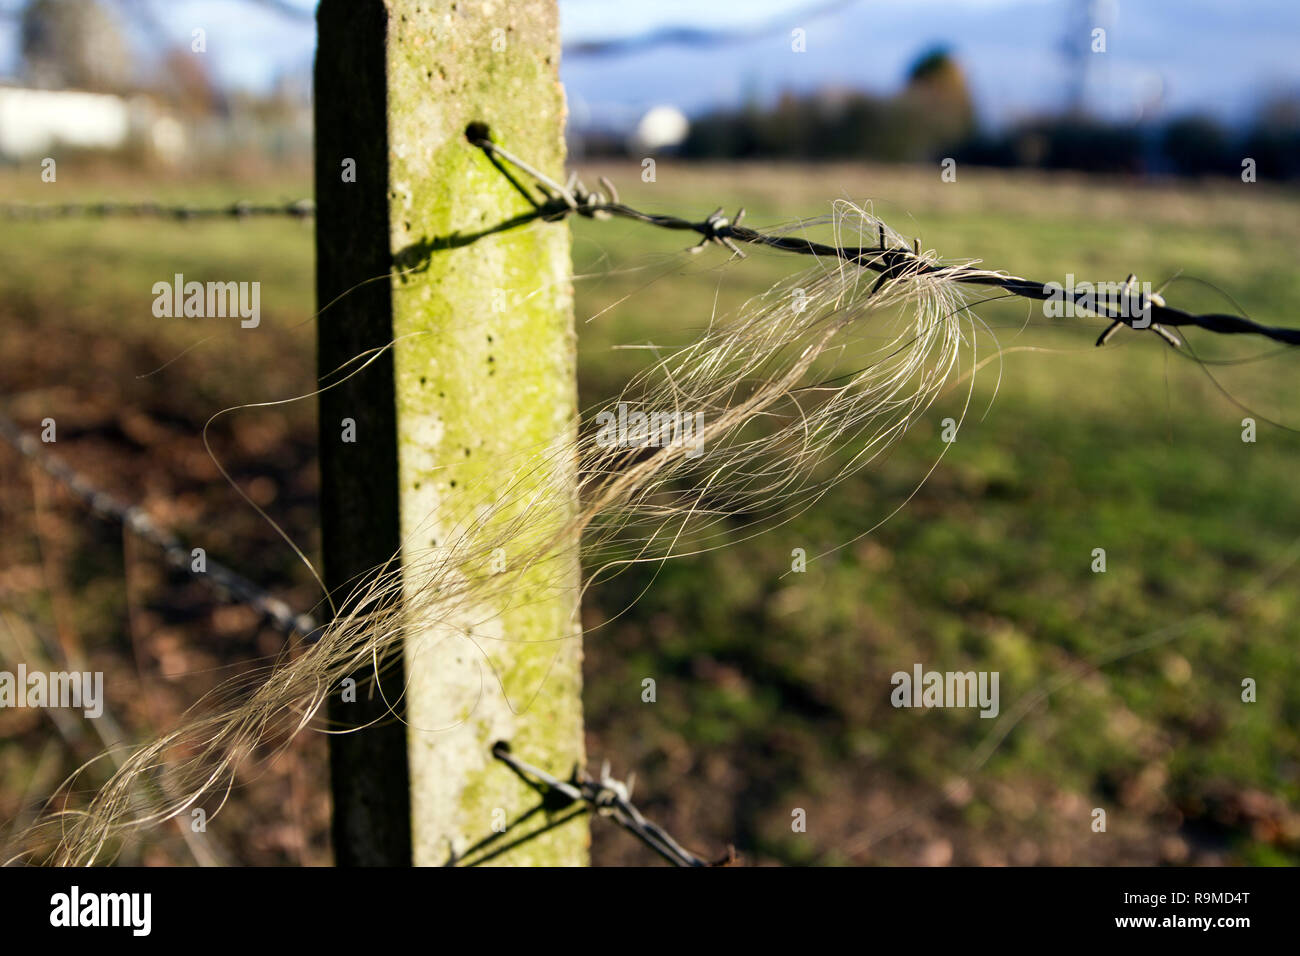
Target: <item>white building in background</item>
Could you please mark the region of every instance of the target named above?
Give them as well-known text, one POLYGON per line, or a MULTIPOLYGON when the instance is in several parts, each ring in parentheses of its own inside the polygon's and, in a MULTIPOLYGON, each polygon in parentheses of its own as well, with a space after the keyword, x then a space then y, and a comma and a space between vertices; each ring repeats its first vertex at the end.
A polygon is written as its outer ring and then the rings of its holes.
POLYGON ((661 105, 654 107, 645 113, 639 121, 629 139, 628 145, 633 153, 652 153, 677 147, 685 140, 690 128, 689 120, 680 110, 672 106, 661 105))
POLYGON ((125 145, 130 131, 128 106, 122 98, 112 95, 82 92, 0 87, 0 154, 11 159, 49 154, 56 145, 90 149, 116 149, 125 145))
POLYGON ((125 98, 115 95, 69 90, 49 90, 0 85, 0 160, 16 160, 54 155, 59 147, 76 149, 113 151, 122 148, 132 141, 142 142, 164 161, 174 162, 185 153, 188 138, 183 125, 146 97, 125 98))

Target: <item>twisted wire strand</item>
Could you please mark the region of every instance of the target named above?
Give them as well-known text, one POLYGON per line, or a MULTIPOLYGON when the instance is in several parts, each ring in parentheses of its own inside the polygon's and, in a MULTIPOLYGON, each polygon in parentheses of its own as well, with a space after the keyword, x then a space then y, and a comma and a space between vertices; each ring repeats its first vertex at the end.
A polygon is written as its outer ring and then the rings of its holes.
POLYGON ((611 820, 632 834, 675 866, 684 867, 709 867, 730 865, 735 859, 734 848, 729 847, 727 853, 717 860, 709 861, 686 849, 664 829, 646 818, 630 800, 632 781, 623 782, 611 777, 608 763, 604 764, 599 778, 593 778, 581 770, 576 771, 572 780, 564 781, 524 761, 513 754, 507 742, 501 741, 492 747, 493 756, 510 767, 535 787, 567 798, 569 804, 583 803, 592 811, 611 820))
POLYGON ((289 605, 234 570, 210 558, 205 558, 205 571, 196 571, 193 567, 191 548, 176 535, 160 525, 140 506, 126 503, 99 488, 49 451, 48 446, 22 430, 15 422, 0 414, 0 438, 67 489, 94 514, 117 523, 161 551, 170 566, 184 571, 213 589, 228 602, 246 605, 286 636, 315 636, 320 626, 310 614, 294 612, 289 605))
MULTIPOLYGON (((469 140, 491 157, 500 157, 534 178, 548 198, 535 206, 535 218, 559 220, 575 213, 594 218, 615 216, 670 230, 694 232, 702 238, 697 249, 714 242, 743 257, 737 243, 751 244, 797 254, 838 259, 879 272, 882 282, 901 274, 920 275, 943 273, 945 279, 959 283, 997 288, 1011 295, 1043 302, 1062 293, 1051 289, 1049 284, 985 269, 958 270, 923 258, 918 242, 912 247, 887 247, 883 229, 876 246, 846 246, 826 244, 800 237, 766 233, 740 225, 745 211, 742 207, 733 219, 724 216, 721 206, 703 220, 691 220, 671 215, 647 213, 621 203, 608 180, 601 180, 607 192, 587 191, 574 176, 564 187, 489 139, 479 137, 469 140)), ((1215 334, 1255 334, 1285 344, 1300 345, 1300 329, 1264 325, 1235 314, 1215 313, 1195 314, 1168 305, 1158 294, 1130 293, 1134 276, 1125 284, 1124 301, 1112 304, 1096 304, 1090 291, 1074 290, 1070 297, 1076 306, 1084 307, 1113 322, 1096 343, 1103 346, 1120 323, 1139 330, 1150 329, 1176 348, 1180 343, 1167 329, 1185 326, 1199 327, 1215 334), (1150 325, 1135 325, 1141 316, 1149 318, 1150 325)))
POLYGON ((183 204, 167 205, 151 201, 137 202, 110 202, 43 204, 12 202, 0 204, 0 218, 11 220, 43 220, 85 218, 122 218, 167 219, 183 221, 229 218, 238 219, 286 217, 301 220, 314 218, 316 209, 312 199, 301 199, 278 204, 258 203, 239 201, 227 205, 204 207, 183 204))

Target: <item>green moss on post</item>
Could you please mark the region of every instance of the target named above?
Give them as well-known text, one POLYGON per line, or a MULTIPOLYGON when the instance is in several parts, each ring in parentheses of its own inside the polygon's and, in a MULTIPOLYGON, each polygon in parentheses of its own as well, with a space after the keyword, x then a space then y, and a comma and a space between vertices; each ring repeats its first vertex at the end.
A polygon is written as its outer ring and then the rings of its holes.
MULTIPOLYGON (((570 440, 576 421, 575 355, 568 229, 561 223, 541 223, 480 235, 531 207, 464 134, 470 123, 486 124, 494 138, 560 177, 564 160, 564 99, 558 79, 558 19, 555 0, 468 3, 388 0, 388 200, 392 254, 398 266, 419 268, 392 282, 399 508, 403 547, 414 561, 447 541, 449 516, 471 514, 499 489, 507 463, 570 440)), ((490 754, 495 740, 509 740, 517 753, 564 778, 582 758, 581 649, 576 610, 577 565, 575 556, 559 576, 569 587, 555 588, 556 568, 547 566, 545 590, 537 576, 526 577, 508 609, 477 608, 483 623, 474 640, 427 631, 407 642, 407 711, 413 859, 418 865, 440 865, 494 833, 494 824, 514 821, 539 803, 538 796, 490 754)), ((539 812, 489 846, 516 845, 489 862, 518 865, 579 865, 587 861, 588 834, 584 817, 517 843, 551 821, 539 812)))
MULTIPOLYGON (((567 444, 577 422, 568 227, 554 223, 491 231, 531 207, 464 134, 470 123, 484 123, 496 138, 558 176, 563 166, 563 93, 557 78, 559 48, 556 0, 320 0, 316 84, 317 281, 319 370, 324 376, 361 353, 397 343, 362 372, 321 394, 322 530, 325 582, 340 600, 400 549, 406 593, 425 593, 418 571, 432 549, 448 544, 449 524, 491 501, 511 463, 567 444), (340 423, 353 420, 354 441, 340 440, 340 423), (372 281, 395 268, 404 272, 387 282, 372 281)), ((588 861, 585 816, 523 840, 555 819, 540 811, 468 857, 469 849, 539 804, 538 796, 489 753, 494 741, 508 739, 520 755, 564 778, 583 759, 576 556, 548 561, 544 581, 530 571, 509 596, 512 608, 476 607, 481 626, 470 641, 439 630, 433 620, 414 620, 401 667, 391 667, 379 695, 360 671, 355 701, 331 693, 330 716, 337 724, 367 729, 330 737, 336 861, 362 865, 445 864, 453 854, 467 863, 510 845, 489 863, 571 865, 588 861), (387 701, 401 702, 409 731, 387 717, 387 701)), ((573 476, 561 479, 561 497, 572 498, 573 476)))

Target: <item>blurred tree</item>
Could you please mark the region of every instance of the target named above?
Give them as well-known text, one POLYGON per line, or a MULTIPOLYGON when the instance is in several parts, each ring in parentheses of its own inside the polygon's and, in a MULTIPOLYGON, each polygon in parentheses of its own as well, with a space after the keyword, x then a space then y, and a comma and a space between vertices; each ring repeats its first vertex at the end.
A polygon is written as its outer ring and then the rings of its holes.
POLYGON ((1294 179, 1300 176, 1300 96, 1282 95, 1270 100, 1263 105, 1240 151, 1243 156, 1234 157, 1237 169, 1243 157, 1252 157, 1258 164, 1259 178, 1294 179))
POLYGON ((685 156, 744 158, 779 157, 806 159, 847 157, 896 162, 924 161, 947 154, 975 130, 975 111, 964 73, 945 48, 934 48, 921 55, 909 71, 905 88, 895 97, 881 97, 850 89, 827 88, 811 94, 783 93, 772 107, 764 109, 753 103, 740 110, 723 110, 708 114, 693 125, 681 151, 685 156))
POLYGON ((1233 155, 1232 144, 1228 132, 1212 118, 1199 116, 1187 116, 1173 121, 1166 126, 1161 138, 1161 151, 1176 172, 1186 175, 1235 175, 1239 170, 1239 158, 1233 155))
POLYGON ((20 45, 25 80, 33 86, 48 88, 72 88, 106 92, 123 90, 132 83, 134 60, 119 24, 99 0, 31 0, 23 10, 20 27, 20 45))
POLYGON ((158 83, 157 93, 179 111, 188 116, 204 116, 217 112, 224 107, 223 96, 207 69, 205 59, 191 54, 185 47, 171 47, 164 56, 160 71, 162 79, 158 83))
POLYGON ((909 70, 906 88, 899 99, 898 108, 902 138, 908 145, 909 159, 929 158, 937 151, 967 139, 975 130, 975 110, 964 72, 946 48, 936 47, 923 53, 909 70))
POLYGON ((908 72, 907 93, 929 96, 945 104, 955 113, 964 115, 968 121, 974 119, 974 110, 964 72, 948 50, 943 47, 936 47, 925 52, 916 60, 908 72))

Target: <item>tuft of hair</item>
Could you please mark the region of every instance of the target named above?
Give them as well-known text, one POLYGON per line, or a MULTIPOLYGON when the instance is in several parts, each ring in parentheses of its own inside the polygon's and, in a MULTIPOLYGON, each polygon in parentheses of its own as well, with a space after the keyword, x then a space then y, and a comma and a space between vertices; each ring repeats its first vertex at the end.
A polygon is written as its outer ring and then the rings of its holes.
POLYGON ((373 681, 400 660, 404 641, 430 640, 432 631, 471 633, 485 613, 535 600, 538 574, 548 587, 572 588, 563 572, 576 549, 592 569, 582 587, 638 561, 660 561, 734 540, 737 527, 756 534, 788 520, 887 449, 926 411, 961 364, 963 349, 974 346, 976 321, 956 280, 979 271, 973 261, 946 262, 924 252, 879 277, 887 250, 909 250, 909 243, 864 207, 839 200, 825 220, 839 246, 882 247, 857 261, 817 261, 708 327, 698 340, 648 365, 604 411, 621 408, 625 417, 678 430, 613 441, 587 417, 574 440, 517 457, 478 506, 436 516, 440 527, 452 529, 441 547, 403 553, 403 569, 371 577, 339 603, 339 611, 307 652, 224 685, 193 707, 181 726, 134 750, 83 809, 48 809, 16 847, 16 855, 62 865, 88 865, 109 858, 128 835, 187 813, 199 804, 221 810, 242 763, 254 754, 270 754, 316 723, 328 695, 347 676, 368 668, 373 681), (509 571, 498 572, 492 557, 503 546, 513 555, 509 571))

